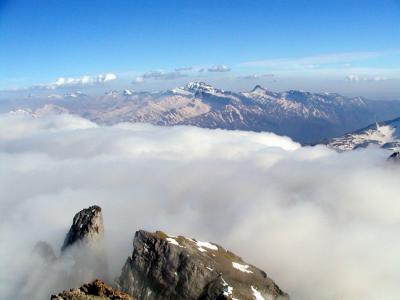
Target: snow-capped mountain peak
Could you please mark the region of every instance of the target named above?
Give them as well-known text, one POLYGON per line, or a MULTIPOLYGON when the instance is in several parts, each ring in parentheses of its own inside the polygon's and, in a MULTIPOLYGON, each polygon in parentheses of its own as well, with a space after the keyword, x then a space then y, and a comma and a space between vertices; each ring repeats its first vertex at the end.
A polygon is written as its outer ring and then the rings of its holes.
POLYGON ((204 82, 196 81, 194 82, 190 82, 184 86, 186 87, 182 88, 187 91, 194 92, 200 92, 215 93, 220 90, 217 89, 210 85, 204 82))

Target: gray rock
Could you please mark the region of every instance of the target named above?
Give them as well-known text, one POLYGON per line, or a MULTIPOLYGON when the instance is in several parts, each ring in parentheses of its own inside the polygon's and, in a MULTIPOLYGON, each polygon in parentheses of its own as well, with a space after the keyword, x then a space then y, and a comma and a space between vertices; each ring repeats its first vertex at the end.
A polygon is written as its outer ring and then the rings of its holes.
POLYGON ((120 289, 141 300, 172 299, 176 300, 205 299, 236 299, 247 300, 262 299, 266 300, 281 299, 289 299, 288 295, 281 290, 263 271, 245 262, 235 254, 215 244, 201 242, 180 236, 176 237, 170 236, 160 231, 152 233, 141 230, 136 232, 133 243, 133 251, 132 256, 128 258, 123 268, 122 273, 118 280, 118 285, 120 289))
POLYGON ((109 281, 109 271, 107 254, 103 243, 104 233, 104 228, 102 212, 100 206, 94 205, 80 211, 74 216, 72 224, 67 234, 61 249, 61 259, 68 259, 73 262, 69 270, 70 274, 69 282, 73 286, 99 278, 106 281, 109 281))
POLYGON ((65 251, 69 247, 73 245, 82 244, 84 245, 89 244, 95 244, 99 241, 103 239, 104 231, 103 219, 101 209, 99 206, 94 205, 86 209, 82 210, 75 215, 73 219, 73 223, 64 241, 61 251, 65 251))

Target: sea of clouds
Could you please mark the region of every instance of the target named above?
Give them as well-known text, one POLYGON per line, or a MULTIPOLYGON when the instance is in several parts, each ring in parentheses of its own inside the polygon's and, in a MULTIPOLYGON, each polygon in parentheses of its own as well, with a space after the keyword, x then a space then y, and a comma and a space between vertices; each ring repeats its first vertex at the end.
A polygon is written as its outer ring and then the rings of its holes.
MULTIPOLYGON (((355 300, 398 299, 400 276, 400 167, 386 161, 389 152, 375 148, 339 154, 323 146, 303 147, 287 138, 265 133, 200 129, 192 127, 159 127, 143 124, 121 124, 110 127, 101 127, 87 120, 70 115, 48 116, 37 118, 27 113, 0 114, 0 299, 49 299, 49 295, 69 286, 68 280, 57 277, 59 273, 44 271, 41 264, 32 259, 32 249, 38 240, 48 241, 58 253, 76 211, 94 204, 103 207, 107 249, 112 277, 118 276, 123 263, 131 253, 133 235, 137 229, 155 230, 160 229, 174 235, 184 235, 221 244, 262 269, 296 300, 355 300)), ((56 267, 69 269, 67 262, 56 267)))

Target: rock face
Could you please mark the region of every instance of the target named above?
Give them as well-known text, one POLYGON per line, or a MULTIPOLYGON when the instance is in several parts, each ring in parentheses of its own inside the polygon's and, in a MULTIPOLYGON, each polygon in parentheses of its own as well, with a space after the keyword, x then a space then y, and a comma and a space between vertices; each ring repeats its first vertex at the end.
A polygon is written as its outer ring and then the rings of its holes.
POLYGON ((73 223, 64 241, 61 251, 65 251, 69 247, 73 245, 80 244, 93 244, 99 241, 103 238, 104 233, 104 229, 102 213, 100 207, 95 205, 88 208, 82 210, 75 215, 73 219, 73 223))
POLYGON ((133 252, 124 265, 121 275, 117 281, 120 289, 141 300, 172 299, 177 300, 204 299, 225 299, 258 300, 289 299, 288 295, 281 290, 262 270, 246 263, 238 256, 220 246, 206 242, 202 242, 180 236, 174 237, 159 231, 152 233, 140 230, 136 232, 133 244, 133 252))
POLYGON ((79 289, 73 289, 69 291, 65 291, 57 295, 52 295, 50 300, 105 300, 109 299, 116 300, 136 300, 127 294, 117 290, 107 285, 103 282, 99 280, 95 280, 94 282, 87 284, 82 285, 79 289))
POLYGON ((100 207, 95 205, 80 211, 74 216, 72 224, 67 234, 61 249, 61 257, 69 257, 73 259, 73 264, 70 271, 72 275, 70 281, 79 284, 99 278, 103 280, 108 280, 109 276, 107 254, 103 245, 104 229, 102 211, 100 207))

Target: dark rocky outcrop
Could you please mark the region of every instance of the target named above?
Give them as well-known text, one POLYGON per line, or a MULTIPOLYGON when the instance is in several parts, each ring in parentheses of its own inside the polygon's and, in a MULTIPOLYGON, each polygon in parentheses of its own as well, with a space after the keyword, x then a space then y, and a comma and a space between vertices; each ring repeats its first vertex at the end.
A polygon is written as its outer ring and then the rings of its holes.
POLYGON ((390 161, 398 162, 399 164, 400 160, 400 152, 398 151, 395 152, 391 155, 390 156, 388 159, 390 161))
POLYGON ((73 245, 82 244, 88 244, 95 243, 99 241, 103 238, 104 233, 104 229, 102 213, 101 208, 95 205, 88 208, 84 209, 79 212, 74 216, 72 225, 64 241, 61 251, 65 251, 69 247, 73 245))
POLYGON ((120 289, 141 300, 172 299, 176 300, 203 299, 239 299, 243 300, 258 299, 270 300, 275 299, 288 299, 287 295, 261 270, 244 262, 240 257, 218 245, 178 236, 179 237, 170 236, 160 231, 152 233, 141 230, 136 232, 133 244, 133 252, 124 265, 118 284, 120 289))
POLYGON ((61 251, 61 256, 71 257, 73 259, 74 263, 70 270, 72 274, 76 274, 74 278, 71 278, 78 284, 92 280, 95 278, 99 278, 103 280, 108 280, 108 269, 107 254, 103 245, 104 231, 103 217, 101 207, 94 205, 82 210, 75 214, 72 224, 65 238, 61 251))
POLYGON ((52 295, 50 300, 106 300, 110 299, 115 300, 136 300, 127 294, 120 291, 109 286, 102 281, 96 279, 94 282, 87 284, 82 285, 79 289, 72 289, 69 291, 65 291, 57 295, 52 295))
MULTIPOLYGON (((56 254, 50 244, 41 241, 36 244, 32 252, 32 262, 35 267, 36 276, 35 281, 37 280, 38 290, 48 286, 49 295, 64 288, 76 287, 85 282, 90 282, 97 278, 104 280, 109 283, 109 274, 107 254, 103 244, 104 230, 102 213, 100 206, 92 206, 78 212, 74 217, 70 228, 66 236, 59 255, 56 254)), ((38 299, 38 295, 44 295, 43 291, 39 291, 36 295, 24 295, 24 289, 21 289, 21 297, 17 299, 38 299)), ((66 299, 93 299, 75 297, 66 299)), ((31 284, 31 280, 27 279, 25 284, 31 284)))

